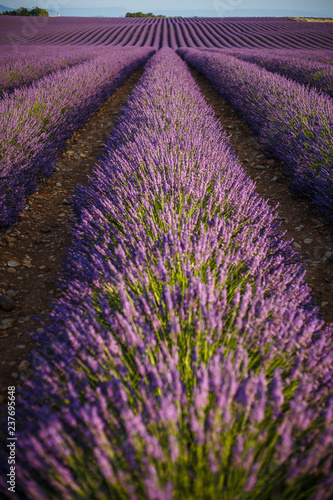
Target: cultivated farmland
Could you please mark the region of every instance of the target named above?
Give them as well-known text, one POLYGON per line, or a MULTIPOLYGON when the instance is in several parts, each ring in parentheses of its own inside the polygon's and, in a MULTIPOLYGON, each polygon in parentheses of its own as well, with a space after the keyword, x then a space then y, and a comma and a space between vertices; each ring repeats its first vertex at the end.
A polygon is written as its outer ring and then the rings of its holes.
POLYGON ((333 421, 333 313, 333 176, 332 25, 270 18, 152 19, 49 19, 42 26, 20 18, 1 18, 0 85, 0 327, 2 388, 3 438, 14 438, 15 469, 9 474, 8 450, 0 451, 0 490, 3 497, 20 500, 97 499, 254 499, 332 499, 333 421), (8 410, 17 427, 8 424, 8 410))

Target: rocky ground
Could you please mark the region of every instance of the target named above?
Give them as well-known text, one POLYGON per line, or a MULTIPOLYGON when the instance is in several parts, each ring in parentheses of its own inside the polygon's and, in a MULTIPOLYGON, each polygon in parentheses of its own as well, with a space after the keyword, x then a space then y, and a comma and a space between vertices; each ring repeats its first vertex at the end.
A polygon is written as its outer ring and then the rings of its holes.
MULTIPOLYGON (((74 134, 55 166, 55 173, 51 178, 41 183, 37 193, 27 199, 27 208, 14 228, 5 234, 0 234, 0 347, 0 405, 7 403, 6 394, 8 385, 15 385, 18 389, 33 372, 27 357, 35 346, 28 334, 41 326, 35 318, 43 318, 49 310, 53 300, 59 298, 61 293, 57 283, 70 241, 70 233, 74 220, 69 201, 78 184, 86 184, 104 144, 113 127, 119 113, 142 70, 138 69, 101 107, 92 119, 74 134)), ((230 141, 250 177, 256 181, 258 191, 273 207, 279 202, 278 211, 282 229, 299 252, 302 259, 307 262, 307 277, 314 294, 314 299, 326 321, 333 321, 333 231, 309 204, 307 199, 295 198, 290 193, 288 180, 283 176, 283 165, 276 159, 266 159, 258 142, 241 118, 218 95, 204 78, 192 72, 211 106, 230 135, 230 141)))
POLYGON ((289 240, 293 239, 293 245, 299 253, 302 261, 306 263, 306 278, 311 286, 314 296, 314 302, 320 309, 323 318, 328 322, 333 322, 333 227, 327 223, 310 204, 308 198, 296 197, 291 193, 289 181, 284 174, 285 170, 282 162, 274 158, 267 159, 256 137, 252 135, 249 127, 245 124, 240 115, 233 111, 232 107, 221 98, 204 77, 193 72, 200 87, 206 98, 230 136, 229 142, 235 150, 247 173, 256 183, 256 188, 260 195, 267 200, 273 209, 278 203, 278 219, 281 223, 280 230, 286 233, 285 237, 289 240))
POLYGON ((59 298, 61 294, 57 282, 66 254, 66 249, 70 243, 70 233, 74 220, 69 200, 74 193, 77 184, 86 185, 94 165, 101 154, 104 145, 129 94, 142 72, 142 68, 135 72, 99 109, 95 115, 81 128, 74 133, 55 165, 55 172, 51 178, 42 182, 37 192, 26 199, 26 209, 15 226, 5 234, 0 232, 0 295, 0 324, 0 403, 6 403, 7 386, 14 385, 19 388, 23 379, 30 376, 32 371, 27 357, 35 345, 28 334, 40 327, 38 319, 45 316, 53 300, 59 298))

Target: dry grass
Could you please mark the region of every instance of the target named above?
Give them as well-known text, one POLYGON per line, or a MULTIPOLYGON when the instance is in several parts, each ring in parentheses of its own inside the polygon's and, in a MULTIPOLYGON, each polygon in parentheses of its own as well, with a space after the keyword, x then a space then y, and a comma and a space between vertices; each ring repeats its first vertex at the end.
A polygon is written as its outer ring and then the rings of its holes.
POLYGON ((333 22, 333 18, 317 18, 299 17, 288 17, 288 19, 291 19, 296 21, 311 22, 322 22, 320 23, 326 22, 331 23, 333 22))

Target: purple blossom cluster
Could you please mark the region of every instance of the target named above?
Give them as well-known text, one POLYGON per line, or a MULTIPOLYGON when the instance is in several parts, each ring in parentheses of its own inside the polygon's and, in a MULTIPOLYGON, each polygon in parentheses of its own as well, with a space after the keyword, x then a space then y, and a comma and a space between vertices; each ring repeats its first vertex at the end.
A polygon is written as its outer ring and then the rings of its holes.
MULTIPOLYGON (((0 16, 0 45, 11 45, 14 49, 18 49, 22 46, 37 45, 77 45, 93 45, 132 46, 139 47, 144 46, 156 48, 169 47, 176 49, 180 47, 234 48, 301 49, 313 52, 319 49, 331 50, 333 41, 333 27, 331 23, 318 23, 296 22, 289 19, 277 18, 231 18, 223 16, 208 18, 75 18, 66 17, 48 18, 45 22, 28 23, 24 17, 13 17, 0 16)), ((217 13, 223 11, 223 3, 216 2, 217 13)))
MULTIPOLYGON (((144 72, 132 93, 112 133, 88 187, 78 189, 73 205, 78 220, 74 229, 63 280, 64 298, 55 303, 49 320, 36 335, 38 346, 34 355, 35 378, 27 384, 20 401, 17 418, 24 417, 25 429, 20 429, 17 442, 17 492, 11 499, 38 500, 100 498, 165 500, 191 498, 303 499, 324 500, 332 495, 333 412, 331 327, 325 326, 313 305, 302 267, 294 250, 278 231, 275 214, 255 190, 228 143, 227 137, 184 63, 171 49, 163 48, 147 64, 144 72)), ((2 493, 6 495, 6 483, 1 479, 2 493)))
MULTIPOLYGON (((259 50, 261 51, 251 49, 249 50, 237 50, 228 52, 232 55, 243 60, 256 64, 270 71, 281 74, 281 75, 294 80, 301 84, 309 86, 324 92, 332 98, 333 96, 333 78, 332 55, 330 55, 330 63, 324 63, 317 60, 312 60, 307 57, 304 58, 298 53, 287 54, 283 51, 259 50)), ((324 53, 321 57, 325 60, 324 53)))
POLYGON ((292 188, 295 193, 308 196, 314 205, 332 222, 333 218, 333 153, 332 140, 333 106, 332 99, 322 93, 264 69, 255 64, 240 60, 221 51, 207 51, 191 49, 179 49, 179 53, 189 64, 207 77, 221 95, 229 101, 236 110, 240 112, 260 139, 267 152, 281 159, 284 163, 286 173, 292 181, 292 188))
MULTIPOLYGON (((291 49, 281 49, 275 48, 270 51, 271 54, 275 54, 284 57, 288 57, 297 55, 303 60, 314 61, 325 64, 333 64, 333 55, 332 50, 317 49, 313 48, 310 50, 305 50, 299 49, 295 54, 295 51, 291 49)), ((322 35, 323 37, 327 35, 323 31, 322 35)), ((263 53, 266 53, 265 49, 263 53)))
POLYGON ((93 47, 88 48, 84 47, 66 48, 53 47, 52 49, 43 47, 34 47, 34 51, 28 50, 32 47, 23 48, 19 53, 14 53, 10 47, 5 47, 1 49, 0 60, 0 98, 6 92, 12 92, 15 88, 30 84, 34 81, 55 71, 73 66, 92 58, 98 54, 97 49, 93 47))
POLYGON ((8 227, 14 223, 24 206, 24 197, 35 191, 38 182, 43 178, 52 175, 53 165, 66 140, 81 125, 93 114, 101 103, 136 69, 152 55, 153 50, 145 48, 111 51, 104 49, 100 55, 74 67, 58 71, 35 82, 28 88, 17 89, 0 101, 0 227, 8 227))

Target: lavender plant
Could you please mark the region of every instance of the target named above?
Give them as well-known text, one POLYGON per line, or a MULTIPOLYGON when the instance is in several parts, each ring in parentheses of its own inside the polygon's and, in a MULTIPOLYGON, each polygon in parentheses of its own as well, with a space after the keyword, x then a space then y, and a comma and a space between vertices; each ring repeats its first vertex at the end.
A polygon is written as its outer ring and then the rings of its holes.
POLYGON ((27 89, 17 89, 9 96, 0 101, 0 113, 1 119, 0 130, 0 226, 5 227, 11 226, 24 206, 24 197, 35 191, 38 181, 52 174, 54 162, 66 141, 76 129, 86 121, 106 98, 113 91, 137 68, 145 62, 153 53, 150 49, 132 49, 123 51, 105 52, 94 59, 78 66, 57 72, 40 80, 27 89))
POLYGON ((290 244, 278 233, 274 214, 256 192, 227 142, 227 137, 181 59, 170 49, 163 49, 151 59, 123 111, 88 187, 78 190, 74 206, 78 218, 63 279, 64 298, 55 303, 49 322, 36 338, 40 344, 33 361, 37 374, 24 391, 19 410, 27 422, 18 439, 18 498, 39 500, 96 498, 143 499, 237 499, 325 499, 333 493, 330 477, 332 449, 332 328, 325 327, 312 303, 302 266, 290 244))
POLYGON ((325 64, 317 60, 311 60, 307 57, 303 58, 299 52, 287 55, 285 52, 280 53, 275 51, 258 52, 255 50, 239 51, 231 51, 230 54, 241 59, 258 65, 270 71, 281 74, 281 75, 292 79, 302 84, 307 85, 316 89, 324 92, 332 98, 333 96, 333 69, 331 64, 325 64))
POLYGON ((92 58, 98 54, 97 50, 92 47, 88 49, 86 47, 82 48, 62 48, 56 47, 45 49, 45 47, 35 47, 33 52, 26 48, 20 51, 20 53, 13 55, 11 49, 4 47, 0 59, 0 98, 5 93, 7 94, 15 89, 24 85, 28 85, 44 76, 60 69, 68 68, 92 58))
POLYGON ((278 49, 303 50, 316 57, 318 52, 324 50, 330 60, 333 40, 332 23, 316 23, 294 22, 289 19, 277 18, 229 18, 224 16, 212 18, 166 18, 162 20, 154 18, 78 18, 72 19, 68 17, 54 18, 49 18, 44 26, 31 26, 29 30, 22 16, 4 17, 0 16, 0 45, 10 45, 13 51, 19 51, 21 47, 44 46, 77 46, 81 45, 104 46, 144 46, 157 48, 168 47, 175 49, 182 47, 214 47, 223 49, 232 47, 278 49))
POLYGON ((245 61, 241 61, 229 55, 192 49, 179 50, 183 58, 211 81, 220 94, 230 101, 234 108, 238 110, 258 135, 262 144, 268 152, 273 154, 284 162, 286 174, 291 178, 294 192, 306 195, 321 212, 326 215, 329 221, 333 221, 333 207, 332 203, 333 183, 332 167, 333 163, 332 133, 333 113, 333 103, 331 99, 311 89, 245 61))

